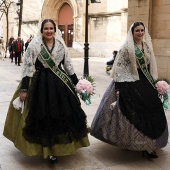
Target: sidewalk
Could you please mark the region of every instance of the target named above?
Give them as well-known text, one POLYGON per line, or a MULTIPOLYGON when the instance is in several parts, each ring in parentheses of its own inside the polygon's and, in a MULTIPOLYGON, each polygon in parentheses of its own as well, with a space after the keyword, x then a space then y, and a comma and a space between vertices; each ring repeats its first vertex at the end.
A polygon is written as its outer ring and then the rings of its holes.
MULTIPOLYGON (((5 62, 0 59, 0 170, 48 170, 52 169, 57 170, 153 170, 151 169, 160 170, 170 170, 170 146, 169 144, 164 148, 156 152, 160 158, 153 160, 149 160, 146 158, 142 157, 141 152, 137 152, 125 150, 118 148, 102 142, 89 135, 90 145, 89 147, 79 149, 75 155, 59 157, 58 159, 59 163, 55 165, 49 165, 48 161, 43 159, 40 157, 29 157, 25 156, 18 150, 14 147, 13 143, 8 140, 2 135, 3 129, 4 124, 9 103, 16 88, 18 84, 21 79, 21 72, 22 66, 17 66, 13 63, 11 63, 9 58, 5 58, 5 62)), ((89 74, 94 78, 95 82, 95 94, 92 98, 92 103, 89 107, 82 102, 82 107, 87 115, 88 125, 90 126, 99 104, 104 92, 110 83, 111 79, 105 71, 105 58, 89 58, 89 74)), ((83 58, 74 58, 72 59, 75 71, 78 77, 81 78, 83 74, 84 60, 83 58)), ((166 112, 168 122, 170 123, 170 111, 166 112)))

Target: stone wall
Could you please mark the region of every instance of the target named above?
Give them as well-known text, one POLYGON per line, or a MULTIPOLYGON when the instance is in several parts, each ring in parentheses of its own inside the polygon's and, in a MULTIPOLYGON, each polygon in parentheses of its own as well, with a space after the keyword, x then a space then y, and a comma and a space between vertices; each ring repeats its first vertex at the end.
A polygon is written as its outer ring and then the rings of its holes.
POLYGON ((160 77, 166 77, 169 81, 170 79, 170 37, 170 9, 170 1, 168 0, 153 0, 152 3, 152 11, 151 30, 151 35, 153 38, 154 51, 156 56, 157 56, 158 65, 159 73, 160 77))
POLYGON ((150 15, 150 8, 151 8, 150 4, 150 0, 128 0, 128 26, 127 24, 128 28, 129 30, 129 28, 133 22, 138 21, 142 21, 148 29, 149 25, 150 15))
POLYGON ((140 21, 144 22, 145 26, 148 27, 152 39, 154 51, 156 58, 157 61, 159 78, 165 78, 169 80, 170 80, 170 67, 168 63, 170 63, 170 11, 170 1, 168 0, 129 0, 128 9, 128 30, 130 26, 134 21, 140 21))
MULTIPOLYGON (((89 52, 89 56, 94 57, 92 56, 99 57, 108 57, 112 56, 113 49, 114 50, 118 50, 123 42, 125 38, 127 31, 127 12, 128 0, 122 0, 121 2, 118 0, 101 0, 101 3, 99 3, 89 4, 89 21, 88 26, 89 24, 89 36, 88 34, 89 42, 89 48, 90 48, 89 52)), ((79 42, 82 47, 84 42, 79 42)), ((82 26, 85 27, 85 21, 82 26)), ((85 17, 85 16, 83 16, 83 21, 85 17)), ((84 14, 85 15, 85 11, 84 14)))

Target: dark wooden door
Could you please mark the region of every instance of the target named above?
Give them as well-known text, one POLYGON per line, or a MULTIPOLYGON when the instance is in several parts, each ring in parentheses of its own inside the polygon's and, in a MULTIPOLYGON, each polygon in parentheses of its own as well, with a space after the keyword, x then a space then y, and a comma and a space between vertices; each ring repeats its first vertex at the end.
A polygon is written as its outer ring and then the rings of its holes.
POLYGON ((59 28, 62 34, 62 36, 64 40, 67 47, 72 47, 73 39, 73 13, 72 9, 69 4, 65 3, 61 8, 59 12, 58 28, 59 28))
POLYGON ((69 25, 68 25, 67 29, 68 27, 67 32, 67 43, 68 47, 72 47, 73 37, 73 24, 69 25))

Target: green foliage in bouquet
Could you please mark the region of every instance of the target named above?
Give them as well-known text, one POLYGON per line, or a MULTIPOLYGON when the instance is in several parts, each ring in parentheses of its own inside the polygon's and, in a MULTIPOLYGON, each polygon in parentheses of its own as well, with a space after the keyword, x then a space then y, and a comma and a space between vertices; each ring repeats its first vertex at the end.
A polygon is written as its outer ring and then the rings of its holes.
POLYGON ((169 81, 167 79, 163 78, 161 79, 157 79, 159 80, 155 81, 155 86, 158 92, 158 95, 162 101, 163 105, 163 107, 165 111, 168 110, 169 106, 169 96, 168 92, 170 88, 169 81))

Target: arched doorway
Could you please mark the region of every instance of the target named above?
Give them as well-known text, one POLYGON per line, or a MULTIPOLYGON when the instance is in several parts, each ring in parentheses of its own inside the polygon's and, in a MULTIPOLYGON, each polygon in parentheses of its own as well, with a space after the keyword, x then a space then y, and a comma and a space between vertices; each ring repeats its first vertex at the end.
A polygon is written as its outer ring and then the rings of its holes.
POLYGON ((58 21, 58 27, 60 30, 62 34, 62 36, 64 40, 67 47, 72 47, 73 37, 73 13, 72 9, 69 4, 65 3, 64 3, 59 12, 58 21))

